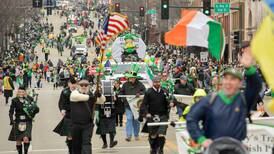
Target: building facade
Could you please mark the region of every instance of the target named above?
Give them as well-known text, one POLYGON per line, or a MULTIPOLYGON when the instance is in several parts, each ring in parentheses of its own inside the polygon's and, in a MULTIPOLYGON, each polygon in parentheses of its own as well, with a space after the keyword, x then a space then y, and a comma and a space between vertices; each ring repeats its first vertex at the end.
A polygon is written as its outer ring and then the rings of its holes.
POLYGON ((264 5, 262 0, 212 0, 212 7, 214 7, 214 3, 230 3, 231 9, 230 13, 222 14, 214 14, 214 10, 213 13, 213 18, 222 23, 225 33, 226 37, 226 46, 224 56, 224 61, 228 63, 230 63, 237 60, 237 57, 239 50, 240 43, 235 45, 234 40, 234 36, 235 32, 239 32, 240 34, 240 42, 245 41, 247 41, 251 40, 254 34, 259 26, 265 15, 264 5))

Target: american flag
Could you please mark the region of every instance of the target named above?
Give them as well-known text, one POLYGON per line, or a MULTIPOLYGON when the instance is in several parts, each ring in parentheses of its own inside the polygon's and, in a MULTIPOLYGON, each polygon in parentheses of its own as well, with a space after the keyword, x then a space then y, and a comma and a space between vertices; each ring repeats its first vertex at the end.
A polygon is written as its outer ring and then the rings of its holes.
POLYGON ((96 43, 102 47, 105 47, 106 43, 106 42, 108 39, 107 35, 103 32, 105 31, 100 31, 97 36, 96 39, 96 43))
POLYGON ((101 47, 105 47, 107 41, 120 33, 128 29, 129 27, 128 19, 127 17, 122 15, 122 14, 115 13, 107 16, 103 24, 103 30, 99 32, 98 37, 97 35, 96 41, 101 47))

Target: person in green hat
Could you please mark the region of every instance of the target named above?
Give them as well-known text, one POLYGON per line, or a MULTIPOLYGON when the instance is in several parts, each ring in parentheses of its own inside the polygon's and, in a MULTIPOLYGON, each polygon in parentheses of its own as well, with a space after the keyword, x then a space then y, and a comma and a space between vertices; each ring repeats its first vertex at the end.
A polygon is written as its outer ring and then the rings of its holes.
POLYGON ((250 110, 259 94, 261 87, 262 83, 261 79, 258 74, 256 67, 253 66, 253 60, 250 49, 249 47, 243 49, 243 51, 240 57, 240 63, 245 67, 244 78, 241 72, 233 68, 228 68, 223 72, 222 77, 221 84, 222 82, 221 89, 216 93, 214 93, 203 98, 198 102, 191 107, 190 111, 186 117, 187 125, 187 129, 192 139, 194 139, 197 143, 201 144, 204 148, 208 148, 212 142, 216 139, 223 137, 230 137, 239 141, 243 141, 246 137, 247 133, 247 128, 246 117, 250 118, 250 110), (242 82, 245 78, 246 85, 244 92, 241 92, 242 82), (202 127, 200 127, 200 122, 202 122, 202 127))
MULTIPOLYGON (((124 83, 120 91, 120 95, 136 95, 136 97, 138 97, 144 93, 146 89, 144 85, 137 79, 138 77, 138 73, 140 69, 140 66, 136 64, 132 64, 131 69, 128 73, 125 74, 125 75, 128 80, 128 81, 124 83)), ((138 117, 134 117, 133 111, 132 110, 129 104, 131 98, 126 98, 123 100, 125 104, 125 109, 127 121, 126 124, 126 141, 130 142, 132 137, 133 131, 134 133, 135 139, 138 140, 139 138, 140 124, 138 120, 138 117)))

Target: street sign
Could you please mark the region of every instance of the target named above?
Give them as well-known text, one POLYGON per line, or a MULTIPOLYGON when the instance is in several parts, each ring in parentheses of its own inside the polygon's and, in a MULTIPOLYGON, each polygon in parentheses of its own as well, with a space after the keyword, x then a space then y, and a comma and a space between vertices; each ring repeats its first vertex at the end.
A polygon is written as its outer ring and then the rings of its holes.
POLYGON ((215 13, 229 13, 230 11, 230 3, 215 3, 214 9, 215 13))
POLYGON ((208 52, 200 52, 200 61, 203 62, 208 62, 208 52))
POLYGON ((157 11, 155 9, 151 9, 147 11, 146 14, 157 14, 157 11))

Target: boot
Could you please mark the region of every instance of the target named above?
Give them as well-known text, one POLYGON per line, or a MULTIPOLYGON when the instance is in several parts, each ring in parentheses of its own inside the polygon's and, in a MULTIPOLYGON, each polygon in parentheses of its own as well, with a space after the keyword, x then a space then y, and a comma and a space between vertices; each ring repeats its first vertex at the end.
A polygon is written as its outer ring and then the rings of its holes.
POLYGON ((103 144, 102 149, 106 149, 108 146, 106 138, 106 135, 101 135, 102 141, 103 139, 103 144))
POLYGON ((164 149, 165 141, 165 137, 158 137, 157 139, 159 144, 158 153, 159 154, 164 154, 164 149))
POLYGON ((106 149, 108 146, 105 142, 102 147, 102 149, 106 149))
POLYGON ((112 148, 118 144, 118 141, 114 141, 115 134, 114 133, 110 133, 110 148, 112 148))
POLYGON ((72 154, 72 140, 66 140, 66 143, 68 148, 69 154, 72 154))
POLYGON ((22 154, 23 150, 22 152, 22 144, 20 145, 16 145, 16 148, 18 152, 18 154, 22 154))
POLYGON ((151 151, 150 149, 150 154, 157 154, 157 140, 150 137, 149 138, 150 147, 151 151))
POLYGON ((28 150, 30 145, 30 143, 24 143, 24 154, 28 154, 28 150))
POLYGON ((114 141, 110 143, 110 148, 112 148, 118 144, 118 141, 114 141))

